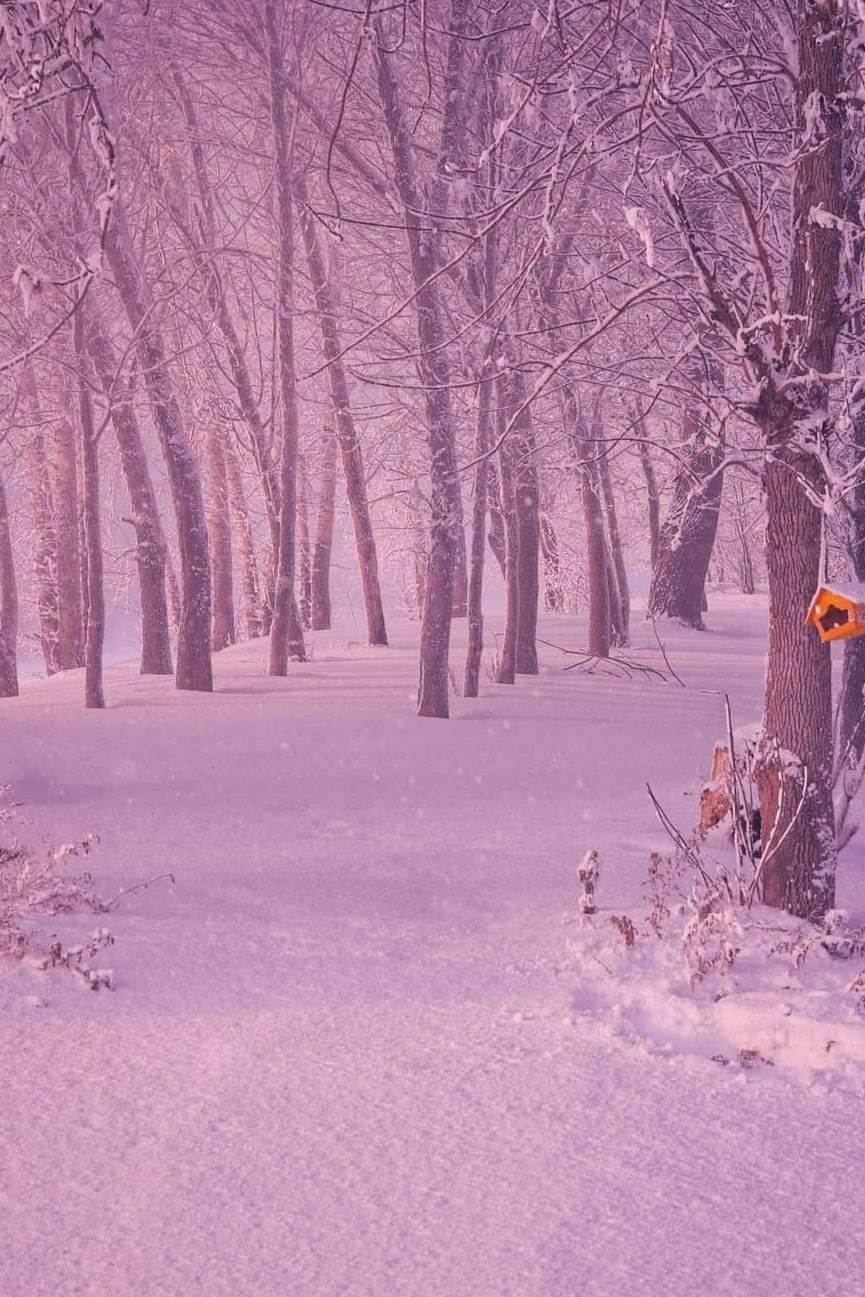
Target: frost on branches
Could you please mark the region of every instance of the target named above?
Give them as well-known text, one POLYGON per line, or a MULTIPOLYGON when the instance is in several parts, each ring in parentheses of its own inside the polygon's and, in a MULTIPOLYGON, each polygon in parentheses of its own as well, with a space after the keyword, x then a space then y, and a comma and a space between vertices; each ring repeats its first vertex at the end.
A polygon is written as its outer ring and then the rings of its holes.
MULTIPOLYGON (((72 862, 88 856, 98 840, 92 836, 36 854, 13 835, 17 805, 9 802, 0 808, 0 958, 18 961, 37 972, 61 968, 78 975, 89 990, 112 989, 114 984, 113 969, 93 966, 97 954, 115 943, 109 928, 101 925, 84 935, 76 934, 72 941, 58 931, 59 923, 74 916, 109 914, 124 897, 160 880, 156 878, 122 890, 109 900, 99 895, 93 875, 86 868, 74 873, 72 862)), ((174 880, 169 874, 159 877, 174 880)), ((8 789, 0 791, 8 797, 8 789)))

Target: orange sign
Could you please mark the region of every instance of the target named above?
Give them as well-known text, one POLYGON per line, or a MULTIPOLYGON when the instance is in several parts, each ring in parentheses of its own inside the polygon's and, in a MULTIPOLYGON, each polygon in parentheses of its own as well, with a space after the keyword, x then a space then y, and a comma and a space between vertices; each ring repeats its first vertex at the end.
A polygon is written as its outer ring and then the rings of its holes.
POLYGON ((865 588, 858 588, 854 591, 821 585, 813 599, 806 618, 806 623, 815 626, 822 641, 826 642, 857 637, 865 634, 865 588))

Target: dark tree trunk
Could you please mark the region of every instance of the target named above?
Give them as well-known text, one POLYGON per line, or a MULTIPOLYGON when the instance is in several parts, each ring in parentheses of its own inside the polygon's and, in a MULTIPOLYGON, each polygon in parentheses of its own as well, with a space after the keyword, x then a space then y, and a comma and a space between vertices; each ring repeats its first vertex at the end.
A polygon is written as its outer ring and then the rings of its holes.
POLYGON ((361 445, 351 410, 346 373, 340 357, 341 348, 336 315, 338 300, 326 273, 325 263, 308 208, 308 195, 303 177, 297 176, 294 183, 301 207, 300 221, 309 272, 317 307, 324 356, 328 364, 327 374, 349 506, 355 537, 364 601, 369 644, 387 646, 387 636, 382 602, 376 545, 369 509, 361 445))
MULTIPOLYGON (((865 749, 865 636, 845 641, 839 707, 839 756, 852 764, 857 762, 865 749)), ((849 549, 851 562, 857 580, 865 583, 865 478, 861 477, 854 489, 851 506, 849 549)), ((854 453, 860 465, 865 466, 865 397, 861 396, 855 402, 852 414, 854 453)))
POLYGON ((763 898, 767 904, 782 907, 808 918, 820 915, 834 904, 834 844, 831 787, 831 651, 804 620, 819 580, 822 516, 807 498, 795 472, 814 477, 813 459, 791 456, 783 462, 771 462, 764 471, 768 519, 766 552, 770 595, 770 616, 764 724, 767 770, 762 782, 761 794, 764 853, 768 841, 776 843, 787 833, 779 848, 766 853, 763 870, 763 898), (801 773, 785 774, 785 753, 790 753, 807 768, 808 786, 802 808, 791 825, 803 794, 801 773), (777 759, 772 746, 781 749, 777 759))
POLYGON ((84 664, 84 641, 81 579, 82 565, 80 546, 78 474, 74 428, 67 419, 62 419, 53 429, 53 456, 54 478, 52 491, 55 509, 55 528, 57 543, 58 620, 57 661, 59 670, 79 668, 84 664))
POLYGON ((646 435, 645 424, 642 413, 635 417, 635 424, 639 457, 646 483, 650 548, 650 562, 653 573, 656 565, 660 548, 660 499, 656 476, 646 435))
POLYGON ((564 401, 569 437, 579 484, 586 542, 589 599, 587 651, 591 657, 605 658, 609 656, 612 635, 607 550, 600 490, 596 465, 573 393, 565 390, 564 401))
POLYGON ((255 544, 237 453, 231 439, 223 442, 223 450, 230 509, 235 539, 238 548, 242 579, 244 620, 246 636, 250 639, 260 637, 263 632, 262 600, 255 544))
MULTIPOLYGON (((511 434, 514 441, 513 495, 519 534, 518 580, 519 584, 519 614, 514 668, 518 674, 538 674, 537 638, 537 620, 540 589, 539 572, 539 493, 537 468, 535 460, 535 441, 530 407, 526 406, 518 416, 511 434)), ((518 408, 526 400, 526 388, 521 372, 516 370, 513 397, 518 408)))
POLYGON ((297 544, 299 560, 298 591, 298 612, 303 630, 311 629, 312 605, 312 559, 309 523, 309 487, 305 459, 301 454, 298 458, 297 544))
MULTIPOLYGON (((506 439, 499 448, 498 465, 506 548, 505 555, 506 610, 505 627, 496 677, 497 683, 515 684, 517 642, 520 612, 520 532, 514 499, 513 442, 506 439)), ((507 420, 502 416, 499 423, 504 426, 507 420)))
POLYGON ((609 545, 607 545, 605 552, 605 559, 607 575, 609 609, 610 613, 610 641, 611 647, 618 648, 627 646, 628 639, 624 613, 618 584, 609 545))
POLYGON ((280 502, 278 560, 273 616, 270 633, 270 675, 286 676, 289 658, 302 661, 306 656, 295 597, 298 429, 298 408, 295 371, 293 318, 294 306, 294 230, 291 167, 292 138, 286 114, 286 91, 283 46, 280 32, 277 0, 265 0, 264 11, 269 87, 270 120, 275 164, 274 205, 277 245, 277 384, 281 408, 282 430, 280 469, 280 502))
POLYGON ((488 485, 490 518, 488 535, 487 539, 491 550, 499 566, 503 579, 506 579, 506 547, 505 526, 502 512, 500 484, 494 461, 490 461, 490 467, 488 485))
POLYGON ((478 392, 478 405, 475 453, 478 460, 475 471, 467 613, 468 619, 468 641, 464 676, 463 697, 478 697, 484 630, 482 600, 486 536, 486 511, 490 460, 488 455, 492 412, 492 383, 486 370, 482 372, 478 392))
POLYGON ((88 301, 86 339, 87 348, 101 387, 109 404, 111 421, 117 441, 132 512, 132 522, 136 536, 136 565, 138 573, 142 624, 141 674, 171 674, 173 669, 166 592, 166 544, 145 450, 130 393, 117 389, 117 363, 107 336, 92 304, 88 301))
POLYGON ((163 338, 156 324, 149 295, 136 265, 127 234, 116 215, 106 247, 108 262, 136 340, 136 350, 150 401, 150 406, 166 465, 176 519, 181 571, 181 614, 177 647, 176 684, 178 689, 212 691, 211 646, 211 590, 207 527, 199 471, 193 450, 187 441, 167 359, 163 338))
POLYGON ((624 647, 630 644, 630 596, 626 564, 608 458, 600 444, 596 442, 598 454, 598 469, 602 491, 607 534, 609 542, 611 589, 614 599, 612 604, 614 631, 619 647, 624 647))
POLYGON ((456 533, 456 551, 454 573, 452 614, 453 618, 463 618, 468 616, 468 586, 469 582, 468 561, 464 526, 461 524, 456 533))
POLYGON ((87 605, 85 655, 85 708, 100 709, 105 707, 103 683, 103 651, 105 627, 104 583, 97 432, 94 423, 90 388, 86 372, 86 350, 84 336, 87 305, 81 302, 72 318, 76 364, 78 368, 78 398, 80 425, 84 535, 86 558, 86 597, 87 605))
POLYGON ((224 454, 219 431, 212 424, 205 433, 209 483, 209 531, 213 601, 212 644, 213 651, 219 651, 235 643, 237 638, 234 606, 233 561, 228 482, 224 454))
POLYGON ((416 214, 428 207, 438 213, 446 203, 443 164, 451 155, 454 134, 458 128, 456 112, 464 45, 460 35, 467 16, 460 0, 454 0, 450 13, 450 38, 443 96, 444 109, 440 155, 441 165, 426 202, 415 169, 413 145, 403 113, 389 60, 395 56, 386 52, 381 39, 374 47, 379 93, 394 157, 395 179, 406 215, 406 231, 416 292, 416 318, 420 353, 418 368, 424 389, 430 457, 431 514, 430 539, 421 630, 418 711, 419 716, 445 718, 449 715, 449 646, 459 532, 462 528, 462 505, 456 458, 455 431, 450 398, 450 376, 438 282, 434 277, 439 267, 439 241, 423 237, 416 214))
POLYGON ((830 108, 822 113, 820 142, 795 152, 790 270, 785 316, 791 323, 792 374, 801 381, 793 398, 766 372, 756 414, 771 456, 765 470, 770 621, 764 721, 764 773, 760 783, 763 836, 764 900, 807 918, 819 918, 834 906, 836 851, 832 786, 831 653, 804 619, 820 577, 822 515, 805 491, 805 482, 818 497, 826 490, 819 453, 831 430, 826 382, 817 376, 831 372, 843 316, 839 295, 840 233, 833 223, 813 220, 814 209, 841 216, 844 208, 842 165, 842 115, 837 109, 844 84, 842 6, 835 0, 818 5, 798 0, 797 126, 800 142, 811 137, 811 105, 816 101, 830 108), (774 837, 778 849, 765 846, 774 837))
MULTIPOLYGON (((215 264, 210 264, 205 282, 207 301, 224 343, 232 383, 236 393, 238 406, 249 436, 249 444, 258 475, 266 514, 270 544, 267 568, 269 579, 263 608, 260 585, 255 600, 247 601, 247 626, 262 623, 256 634, 269 633, 272 613, 279 545, 279 483, 275 461, 271 453, 271 439, 265 428, 254 393, 254 386, 243 345, 236 329, 224 288, 215 264), (256 600, 259 612, 255 613, 256 600)), ((197 214, 198 222, 182 219, 176 210, 174 215, 194 251, 206 257, 218 241, 214 218, 214 200, 193 102, 185 82, 176 65, 172 65, 171 70, 189 133, 190 149, 200 204, 197 214)), ((241 545, 245 569, 245 590, 250 591, 249 548, 244 540, 241 545)), ((227 462, 232 498, 236 500, 231 467, 227 462)), ((241 525, 233 505, 232 510, 236 524, 241 525)))
POLYGON ((26 395, 31 425, 26 434, 24 453, 35 532, 33 559, 41 648, 47 676, 53 675, 59 669, 58 654, 58 623, 57 540, 54 517, 54 507, 42 421, 34 372, 27 364, 22 371, 22 386, 26 395))
POLYGON ((15 697, 19 691, 17 663, 18 597, 6 493, 3 481, 0 476, 0 697, 15 697))
POLYGON ((673 500, 661 531, 648 600, 648 616, 654 618, 673 618, 695 629, 703 629, 702 604, 704 588, 717 528, 722 488, 724 447, 719 438, 711 431, 702 415, 693 410, 686 416, 685 426, 686 438, 681 451, 682 461, 675 479, 673 500))
POLYGON ((312 559, 311 586, 311 625, 314 630, 331 629, 330 573, 335 515, 337 439, 332 429, 325 429, 322 451, 321 481, 312 559))

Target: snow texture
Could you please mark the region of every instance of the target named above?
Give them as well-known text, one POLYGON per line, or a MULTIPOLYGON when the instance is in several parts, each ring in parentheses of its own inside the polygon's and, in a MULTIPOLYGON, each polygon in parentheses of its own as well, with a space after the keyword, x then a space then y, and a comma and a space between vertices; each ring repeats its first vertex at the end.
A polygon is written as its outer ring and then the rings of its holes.
MULTIPOLYGON (((862 1119, 863 1027, 852 1003, 842 1022, 837 990, 790 984, 788 964, 741 975, 740 992, 718 1000, 705 982, 690 996, 664 943, 623 945, 608 916, 640 912, 648 853, 668 848, 644 792, 647 779, 674 819, 692 825, 714 741, 724 733, 722 689, 731 690, 737 725, 759 715, 766 609, 756 600, 713 597, 708 633, 659 627, 685 686, 561 670, 572 659, 545 647, 542 675, 511 688, 485 683, 480 701, 455 700, 450 723, 415 718, 416 628, 397 628, 391 650, 369 650, 339 630, 314 636, 314 659, 276 680, 264 674, 266 644, 242 645, 217 655, 215 694, 185 694, 124 664, 107 670, 108 710, 82 710, 80 673, 25 681, 21 698, 4 701, 0 782, 13 784, 39 834, 58 842, 98 833, 102 844, 90 864, 105 895, 169 870, 178 881, 131 894, 111 915, 114 990, 91 995, 78 979, 7 962, 0 969, 0 1215, 3 1221, 2 1297, 338 1297, 681 1297, 686 1294, 840 1297, 861 1291, 865 1129, 862 1119), (578 919, 576 863, 592 847, 601 853, 597 915, 578 919)), ((861 847, 854 846, 840 878, 839 903, 862 922, 861 847)), ((570 618, 545 619, 542 638, 578 649, 585 631, 570 618)), ((652 633, 638 624, 635 658, 663 667, 652 633)), ((802 979, 828 976, 820 957, 802 979)))

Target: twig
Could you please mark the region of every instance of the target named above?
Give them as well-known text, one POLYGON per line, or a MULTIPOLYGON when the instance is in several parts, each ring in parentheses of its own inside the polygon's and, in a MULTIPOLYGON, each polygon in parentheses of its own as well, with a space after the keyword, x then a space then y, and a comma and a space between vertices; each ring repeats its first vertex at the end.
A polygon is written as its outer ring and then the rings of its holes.
POLYGON ((679 676, 674 670, 668 658, 665 647, 662 642, 657 629, 656 620, 653 616, 650 619, 654 635, 668 671, 681 687, 686 688, 685 684, 679 676))
POLYGON ((167 879, 173 884, 177 881, 172 873, 166 872, 150 879, 143 881, 128 888, 121 889, 110 901, 106 902, 102 908, 105 911, 109 911, 123 898, 145 889, 160 881, 167 879))
POLYGON ((688 858, 699 873, 707 886, 712 887, 712 880, 706 872, 699 857, 699 855, 670 818, 658 800, 648 782, 646 787, 656 813, 663 827, 679 850, 688 858))

